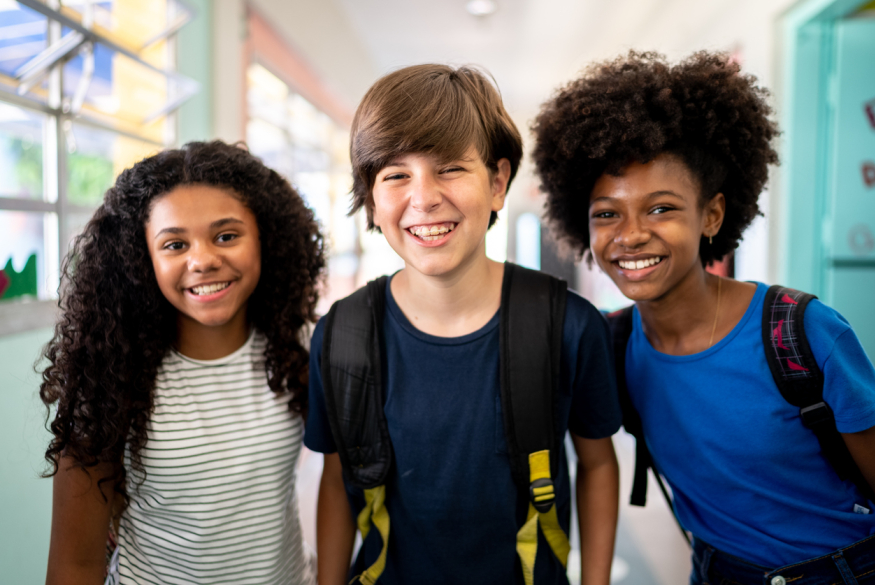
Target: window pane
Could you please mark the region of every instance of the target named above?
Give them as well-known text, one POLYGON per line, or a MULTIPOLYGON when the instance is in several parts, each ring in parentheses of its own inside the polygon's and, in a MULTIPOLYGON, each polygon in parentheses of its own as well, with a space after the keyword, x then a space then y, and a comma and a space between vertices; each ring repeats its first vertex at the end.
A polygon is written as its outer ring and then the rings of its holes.
POLYGON ((156 145, 79 124, 72 124, 72 132, 68 137, 68 177, 67 181, 68 199, 71 203, 79 205, 98 205, 102 202, 104 193, 114 182, 119 173, 143 158, 160 150, 156 145))
MULTIPOLYGON (((94 49, 94 70, 86 91, 82 114, 128 132, 135 133, 155 142, 163 143, 166 137, 166 119, 163 115, 151 120, 168 102, 182 92, 175 81, 164 74, 153 70, 126 56, 112 51, 98 43, 94 49)), ((77 55, 64 65, 64 94, 69 99, 73 99, 82 78, 84 59, 82 55, 77 55)))
MULTIPOLYGON (((130 50, 141 55, 147 62, 162 68, 166 66, 166 55, 152 53, 155 44, 154 39, 178 22, 194 16, 183 3, 172 0, 104 0, 93 4, 94 29, 97 33, 130 50)), ((80 23, 85 6, 85 0, 65 0, 64 5, 69 14, 80 23)))
POLYGON ((79 235, 93 215, 90 211, 83 213, 74 213, 66 214, 65 221, 66 232, 69 236, 68 249, 75 237, 79 235))
POLYGON ((14 72, 46 48, 46 37, 47 29, 46 18, 38 13, 15 2, 0 1, 0 75, 13 76, 14 72))
POLYGON ((44 196, 43 181, 43 137, 45 122, 45 115, 0 102, 0 197, 6 197, 43 200, 44 196))
POLYGON ((37 298, 44 299, 53 297, 57 288, 57 216, 52 213, 0 211, 0 231, 4 236, 0 242, 0 302, 16 298, 37 298))

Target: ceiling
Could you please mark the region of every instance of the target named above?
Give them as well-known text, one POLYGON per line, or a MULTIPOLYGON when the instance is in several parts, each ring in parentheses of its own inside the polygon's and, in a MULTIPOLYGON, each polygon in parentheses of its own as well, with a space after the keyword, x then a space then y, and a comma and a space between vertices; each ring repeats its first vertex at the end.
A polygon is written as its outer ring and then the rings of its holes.
POLYGON ((336 0, 351 26, 369 51, 371 59, 380 74, 414 63, 431 62, 480 65, 489 70, 496 79, 511 113, 520 121, 529 120, 555 88, 573 78, 589 63, 624 53, 630 49, 657 50, 674 59, 701 48, 739 52, 761 78, 768 78, 774 58, 771 44, 777 15, 794 1, 792 0, 497 0, 498 10, 490 16, 474 17, 465 10, 466 0, 336 0))

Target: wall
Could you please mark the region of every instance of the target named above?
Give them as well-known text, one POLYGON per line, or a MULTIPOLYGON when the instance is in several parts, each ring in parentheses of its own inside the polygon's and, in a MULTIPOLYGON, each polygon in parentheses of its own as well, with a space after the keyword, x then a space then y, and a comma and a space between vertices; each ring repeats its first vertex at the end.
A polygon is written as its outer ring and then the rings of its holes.
MULTIPOLYGON (((274 27, 276 32, 315 74, 327 90, 333 93, 349 110, 353 111, 366 90, 379 75, 369 56, 369 52, 349 23, 345 13, 340 9, 336 0, 323 0, 317 3, 300 0, 253 0, 247 8, 255 11, 274 27)), ((226 141, 236 141, 245 139, 245 97, 244 76, 245 66, 242 47, 248 33, 246 23, 247 3, 242 0, 214 0, 212 4, 213 33, 212 44, 212 62, 213 128, 215 136, 226 141)))
POLYGON ((51 516, 51 480, 38 478, 44 468, 43 454, 49 439, 49 433, 43 429, 45 410, 37 395, 39 378, 32 368, 42 347, 51 337, 51 329, 41 329, 25 333, 0 337, 0 445, 4 446, 0 460, 0 499, 3 503, 0 513, 0 571, 3 582, 27 584, 44 582, 51 516))
POLYGON ((209 0, 186 0, 196 11, 195 18, 181 29, 177 37, 177 70, 182 74, 199 82, 202 90, 182 105, 177 114, 179 145, 194 140, 208 140, 213 138, 213 95, 211 91, 213 86, 213 63, 210 48, 212 44, 213 3, 209 0))

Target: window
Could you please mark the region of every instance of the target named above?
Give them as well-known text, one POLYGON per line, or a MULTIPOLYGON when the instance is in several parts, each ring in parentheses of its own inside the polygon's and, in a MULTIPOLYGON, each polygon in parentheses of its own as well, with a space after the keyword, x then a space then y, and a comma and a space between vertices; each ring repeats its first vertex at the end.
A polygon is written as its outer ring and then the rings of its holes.
POLYGON ((0 234, 0 335, 47 325, 55 318, 49 309, 57 294, 60 264, 72 240, 88 221, 117 174, 140 159, 175 142, 173 111, 199 89, 196 82, 174 73, 174 34, 195 15, 181 0, 72 0, 61 3, 57 0, 0 0, 0 234))
POLYGON ((329 295, 324 301, 345 296, 355 289, 358 266, 357 241, 358 228, 355 218, 347 217, 348 195, 351 188, 348 151, 348 132, 301 95, 293 91, 288 84, 259 63, 254 61, 247 69, 247 112, 246 141, 250 151, 290 181, 313 211, 329 241, 330 252, 329 295))

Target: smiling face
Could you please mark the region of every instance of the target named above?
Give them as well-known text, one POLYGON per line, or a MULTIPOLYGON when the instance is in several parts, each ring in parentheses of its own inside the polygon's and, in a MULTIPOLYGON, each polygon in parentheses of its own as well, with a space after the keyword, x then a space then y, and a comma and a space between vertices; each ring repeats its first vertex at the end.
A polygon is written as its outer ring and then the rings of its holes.
POLYGON ((662 154, 647 164, 633 163, 624 168, 619 176, 604 174, 596 181, 590 197, 589 221, 590 249, 599 266, 617 285, 626 297, 636 301, 658 300, 668 294, 687 278, 701 274, 704 269, 698 253, 702 238, 716 234, 722 222, 725 204, 723 195, 719 194, 703 205, 700 200, 700 188, 695 178, 683 163, 672 155, 662 154))
POLYGON ((258 283, 261 270, 259 231, 254 214, 237 198, 225 190, 205 185, 188 185, 178 187, 154 201, 145 227, 147 243, 159 287, 164 296, 179 311, 179 328, 192 327, 226 328, 237 334, 246 329, 246 303, 258 283))
POLYGON ((428 276, 448 275, 461 266, 485 255, 485 238, 491 213, 503 208, 510 171, 508 159, 499 159, 496 172, 490 172, 480 158, 475 147, 470 147, 461 159, 447 163, 440 162, 435 156, 414 153, 401 156, 393 160, 377 173, 373 190, 374 224, 379 227, 390 245, 404 260, 406 267, 428 276))

